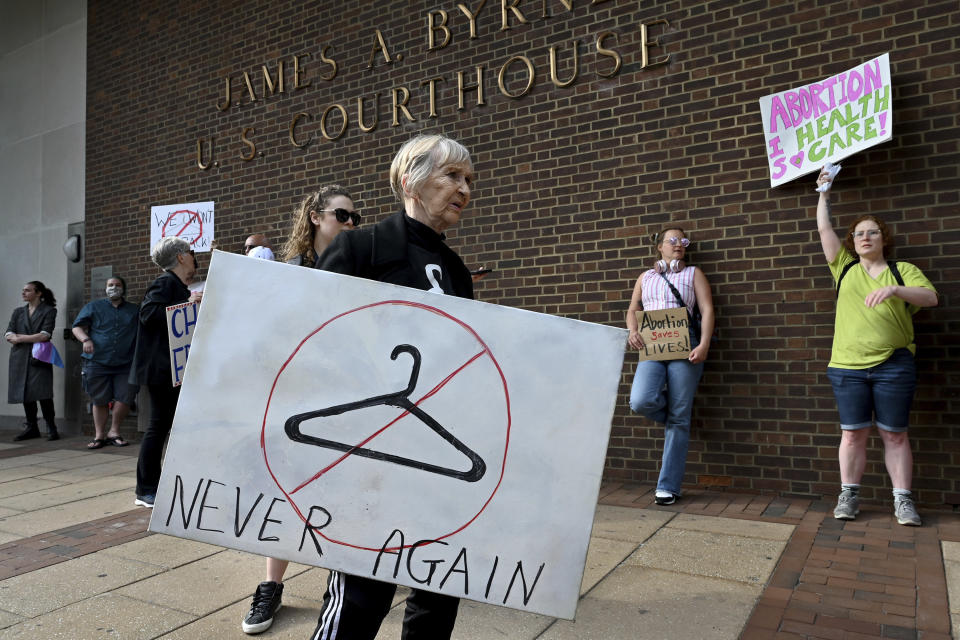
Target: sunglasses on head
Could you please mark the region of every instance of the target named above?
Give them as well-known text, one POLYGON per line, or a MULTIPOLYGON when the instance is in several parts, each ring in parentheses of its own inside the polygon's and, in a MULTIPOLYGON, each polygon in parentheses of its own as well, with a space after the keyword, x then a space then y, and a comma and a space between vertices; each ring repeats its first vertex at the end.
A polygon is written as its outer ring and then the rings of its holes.
POLYGON ((337 208, 330 210, 322 210, 322 211, 334 213, 336 218, 339 223, 344 224, 350 219, 353 223, 354 227, 359 227, 361 220, 361 215, 356 211, 352 211, 352 212, 342 208, 337 208))

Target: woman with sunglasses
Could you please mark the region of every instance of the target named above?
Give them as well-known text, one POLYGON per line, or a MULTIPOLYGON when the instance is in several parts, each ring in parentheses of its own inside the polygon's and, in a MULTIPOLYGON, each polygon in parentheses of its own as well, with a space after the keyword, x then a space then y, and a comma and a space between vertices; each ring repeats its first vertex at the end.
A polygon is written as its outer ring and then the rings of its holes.
POLYGON ((341 230, 357 228, 360 224, 361 216, 355 209, 352 197, 344 187, 335 184, 326 186, 304 197, 295 211, 293 227, 283 250, 283 259, 289 264, 313 267, 317 258, 341 230))
MULTIPOLYGON (((352 195, 341 185, 328 185, 304 197, 295 211, 293 226, 284 247, 283 256, 287 263, 299 266, 313 267, 317 258, 341 231, 352 230, 360 225, 361 215, 355 210, 352 195)), ((266 559, 266 579, 259 583, 253 595, 250 607, 241 624, 242 631, 248 634, 262 633, 271 627, 276 614, 282 606, 283 580, 290 561, 270 557, 266 559)))
POLYGON ((884 446, 884 460, 893 486, 894 514, 900 525, 921 526, 921 521, 912 499, 912 454, 907 434, 910 410, 916 385, 915 350, 912 315, 921 308, 938 305, 937 293, 931 283, 917 267, 905 262, 888 262, 887 258, 894 240, 885 224, 874 215, 861 215, 852 222, 842 242, 831 223, 830 189, 833 183, 828 170, 823 169, 817 181, 821 191, 816 212, 818 230, 824 255, 837 285, 837 308, 831 358, 827 371, 837 403, 842 433, 839 449, 841 491, 834 512, 835 519, 854 520, 859 510, 859 488, 866 464, 866 447, 871 425, 875 424, 884 446))
POLYGON ((180 388, 172 386, 166 307, 184 302, 201 302, 202 291, 191 292, 188 287, 196 275, 197 262, 188 242, 178 237, 164 237, 151 250, 152 261, 164 271, 147 289, 139 309, 139 324, 130 376, 130 383, 146 386, 150 400, 150 413, 149 422, 140 447, 137 470, 136 505, 152 508, 161 473, 161 461, 164 444, 171 428, 180 388))
POLYGON ((693 398, 707 358, 714 326, 714 310, 710 285, 700 268, 685 265, 684 258, 690 242, 680 227, 667 227, 656 236, 656 247, 660 257, 652 268, 643 273, 636 282, 626 318, 630 346, 639 350, 645 346, 638 330, 637 311, 685 307, 692 313, 696 305, 701 314, 700 342, 691 330, 691 349, 687 358, 674 360, 645 360, 638 364, 633 381, 630 398, 631 409, 651 420, 665 425, 664 449, 655 498, 657 505, 673 504, 680 495, 689 443, 693 398))

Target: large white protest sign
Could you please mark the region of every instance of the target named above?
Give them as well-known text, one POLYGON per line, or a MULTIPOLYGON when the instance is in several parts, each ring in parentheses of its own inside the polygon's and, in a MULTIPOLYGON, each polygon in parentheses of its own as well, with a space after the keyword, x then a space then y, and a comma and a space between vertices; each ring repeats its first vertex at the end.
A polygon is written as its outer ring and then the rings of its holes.
POLYGON ((172 385, 177 386, 182 385, 182 380, 190 350, 199 309, 199 303, 193 302, 186 302, 166 307, 166 312, 170 357, 172 385))
POLYGON ((150 223, 151 235, 150 245, 151 249, 162 237, 173 236, 179 237, 187 241, 196 252, 210 252, 214 236, 214 202, 206 202, 155 206, 151 207, 150 223))
POLYGON ((626 338, 624 330, 215 251, 150 524, 151 530, 471 599, 571 619, 575 611, 620 379, 626 338))
POLYGON ((827 162, 835 163, 858 152, 892 138, 892 92, 888 53, 822 81, 760 98, 760 106, 772 187, 820 169, 827 162))

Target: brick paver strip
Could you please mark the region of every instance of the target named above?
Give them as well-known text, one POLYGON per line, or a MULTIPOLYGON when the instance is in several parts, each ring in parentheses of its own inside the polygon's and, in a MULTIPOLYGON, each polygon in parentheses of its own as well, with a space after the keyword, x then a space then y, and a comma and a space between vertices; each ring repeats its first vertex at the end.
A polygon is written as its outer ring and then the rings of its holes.
POLYGON ((941 540, 958 534, 955 516, 937 513, 925 513, 923 527, 903 527, 894 522, 890 509, 867 506, 862 510, 856 521, 835 521, 828 509, 808 509, 790 540, 758 604, 743 630, 741 639, 782 638, 822 639, 919 638, 950 637, 950 622, 944 566, 939 546, 941 540))
POLYGON ((19 575, 103 549, 151 535, 147 530, 150 514, 150 510, 138 508, 133 510, 7 543, 0 546, 0 580, 19 575))

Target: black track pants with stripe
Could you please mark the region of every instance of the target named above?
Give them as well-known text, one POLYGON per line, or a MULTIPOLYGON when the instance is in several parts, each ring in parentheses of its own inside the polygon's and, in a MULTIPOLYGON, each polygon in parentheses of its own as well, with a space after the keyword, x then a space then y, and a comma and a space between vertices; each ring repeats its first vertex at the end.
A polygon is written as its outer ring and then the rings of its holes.
MULTIPOLYGON (((396 585, 331 570, 318 625, 310 640, 374 640, 382 622, 389 610, 396 590, 396 585)), ((456 620, 459 598, 414 589, 407 599, 403 625, 402 640, 445 640, 450 638, 456 620)))

